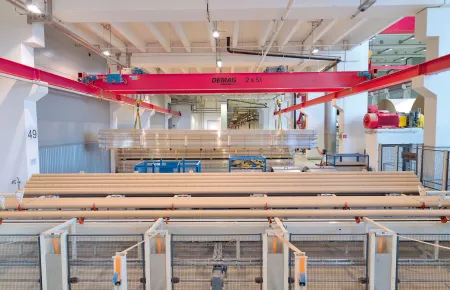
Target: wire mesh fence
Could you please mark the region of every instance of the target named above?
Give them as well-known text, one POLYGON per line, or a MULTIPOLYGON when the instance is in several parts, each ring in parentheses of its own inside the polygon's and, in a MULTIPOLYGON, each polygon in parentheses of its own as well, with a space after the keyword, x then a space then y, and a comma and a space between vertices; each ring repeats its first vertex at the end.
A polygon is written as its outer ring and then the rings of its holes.
MULTIPOLYGON (((69 255, 68 260, 70 289, 75 290, 110 290, 113 286, 111 281, 114 273, 113 262, 113 256, 118 252, 120 252, 142 241, 144 235, 68 235, 68 249, 69 255)), ((145 289, 145 283, 143 243, 127 252, 127 282, 129 290, 140 290, 145 289)))
POLYGON ((448 249, 437 247, 438 245, 446 247, 450 247, 450 235, 440 234, 434 235, 399 235, 398 242, 398 282, 397 289, 400 290, 439 290, 450 289, 450 250, 448 249), (435 245, 424 244, 416 241, 405 239, 409 238, 430 243, 435 245))
POLYGON ((449 152, 450 152, 449 147, 431 147, 420 144, 381 144, 380 169, 382 171, 414 171, 419 177, 424 186, 430 189, 439 190, 446 190, 450 189, 449 152))
POLYGON ((423 161, 421 178, 424 186, 430 188, 437 190, 443 190, 443 175, 445 160, 445 150, 441 150, 432 148, 423 148, 423 155, 422 159, 423 161))
POLYGON ((41 289, 41 272, 40 261, 39 240, 39 236, 35 235, 0 235, 0 289, 17 290, 21 290, 25 289, 36 290, 41 289))
MULTIPOLYGON (((309 290, 322 290, 326 289, 345 290, 362 290, 367 289, 366 279, 367 275, 366 248, 367 242, 367 235, 299 235, 291 234, 291 243, 304 252, 308 258, 307 263, 307 286, 309 290)), ((294 257, 291 252, 290 259, 290 275, 293 280, 294 274, 293 269, 294 261, 294 257)), ((292 283, 289 289, 293 289, 292 283)))
POLYGON ((382 144, 381 147, 381 158, 380 156, 381 171, 414 171, 417 175, 418 171, 419 146, 412 144, 396 144, 392 145, 388 144, 382 144))
POLYGON ((171 243, 172 259, 172 286, 174 290, 202 290, 219 289, 236 290, 244 289, 253 290, 262 289, 261 279, 262 275, 262 240, 261 235, 208 235, 202 236, 172 235, 171 243))

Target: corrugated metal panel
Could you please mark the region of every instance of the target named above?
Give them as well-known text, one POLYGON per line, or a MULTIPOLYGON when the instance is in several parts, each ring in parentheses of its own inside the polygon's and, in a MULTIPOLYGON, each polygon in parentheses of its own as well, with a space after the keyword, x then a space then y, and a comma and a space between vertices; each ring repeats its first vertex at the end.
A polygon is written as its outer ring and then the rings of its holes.
POLYGON ((110 156, 109 151, 99 148, 98 143, 78 143, 76 144, 71 144, 55 146, 43 146, 39 148, 40 168, 40 173, 77 173, 81 171, 88 173, 110 173, 110 156))

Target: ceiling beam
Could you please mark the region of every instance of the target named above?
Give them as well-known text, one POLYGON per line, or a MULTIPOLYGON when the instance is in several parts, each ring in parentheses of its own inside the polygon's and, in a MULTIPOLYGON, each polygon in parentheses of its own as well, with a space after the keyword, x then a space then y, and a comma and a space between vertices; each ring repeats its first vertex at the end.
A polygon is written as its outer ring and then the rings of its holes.
POLYGON ((207 24, 208 35, 210 42, 212 51, 215 52, 216 52, 216 39, 213 37, 212 32, 214 29, 213 23, 208 21, 207 24))
POLYGON ((187 53, 192 51, 191 46, 191 44, 187 37, 187 36, 180 22, 171 22, 170 25, 174 32, 175 33, 182 43, 187 53))
POLYGON ((271 32, 274 26, 275 22, 274 20, 268 20, 270 21, 265 21, 262 25, 260 33, 258 40, 258 44, 260 47, 264 47, 271 32))
MULTIPOLYGON (((53 12, 55 16, 67 22, 89 23, 96 22, 148 22, 151 18, 151 22, 182 22, 205 21, 205 0, 184 1, 130 0, 125 1, 121 0, 96 1, 88 0, 65 1, 55 1, 53 12)), ((240 0, 229 0, 225 1, 210 1, 213 19, 218 19, 222 21, 247 20, 264 20, 279 19, 281 11, 286 8, 287 1, 261 0, 246 1, 240 0)), ((360 1, 351 0, 331 1, 296 1, 289 14, 289 19, 302 19, 306 20, 317 19, 349 18, 355 11, 360 1)), ((395 16, 399 17, 414 15, 422 8, 442 5, 443 0, 380 0, 360 16, 375 18, 395 16)))
POLYGON ((161 71, 165 74, 170 74, 171 73, 171 69, 166 67, 159 67, 160 71, 161 71))
POLYGON ((151 32, 161 45, 166 51, 167 52, 171 52, 171 48, 170 41, 161 34, 161 33, 155 25, 155 24, 146 22, 145 25, 151 32))
POLYGON ((133 44, 133 46, 141 52, 146 52, 146 43, 137 35, 130 29, 126 23, 113 23, 112 26, 124 37, 133 44))
POLYGON ((304 46, 303 45, 304 51, 311 51, 313 45, 317 43, 317 41, 321 39, 330 29, 334 27, 338 20, 334 19, 332 20, 323 20, 321 24, 316 28, 314 30, 303 42, 304 46))
POLYGON ((233 49, 234 48, 237 47, 239 34, 239 21, 234 21, 233 26, 232 44, 233 49))
POLYGON ((86 31, 82 30, 79 25, 73 24, 68 23, 63 25, 65 28, 78 36, 91 44, 99 44, 99 40, 98 36, 94 36, 94 35, 90 33, 86 33, 86 31))
POLYGON ((202 68, 200 67, 196 67, 197 73, 202 73, 202 68))
POLYGON ((278 39, 277 43, 279 47, 278 46, 278 51, 282 51, 284 47, 289 41, 293 36, 300 26, 300 25, 304 23, 304 21, 302 20, 297 20, 294 24, 290 29, 289 31, 288 31, 278 39))
POLYGON ((145 68, 149 73, 153 74, 157 74, 158 72, 158 70, 156 68, 152 67, 145 67, 145 68))
MULTIPOLYGON (((389 17, 391 18, 370 19, 364 24, 362 28, 357 30, 348 37, 348 43, 354 44, 361 43, 365 42, 372 38, 373 36, 378 34, 398 20, 398 17, 389 17)), ((376 42, 376 38, 371 44, 376 42)), ((402 45, 397 43, 396 45, 402 45)))
POLYGON ((87 28, 96 34, 103 39, 109 44, 109 43, 115 48, 122 52, 126 52, 127 45, 120 39, 116 36, 110 32, 111 31, 105 28, 100 24, 92 23, 90 24, 84 24, 87 28))
POLYGON ((336 27, 327 34, 330 36, 325 39, 323 39, 325 45, 335 45, 346 37, 360 26, 364 24, 367 20, 367 18, 356 18, 352 19, 347 19, 341 20, 336 23, 336 27))
POLYGON ((189 69, 184 67, 180 67, 180 69, 184 74, 188 74, 189 73, 189 69))

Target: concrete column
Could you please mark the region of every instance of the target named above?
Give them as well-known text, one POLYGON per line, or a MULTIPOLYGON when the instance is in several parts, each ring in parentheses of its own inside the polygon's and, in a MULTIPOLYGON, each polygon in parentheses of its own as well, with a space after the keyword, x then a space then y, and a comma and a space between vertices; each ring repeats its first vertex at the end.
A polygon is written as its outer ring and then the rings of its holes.
MULTIPOLYGON (((363 116, 367 113, 368 101, 368 93, 366 92, 341 99, 335 100, 333 104, 339 111, 339 153, 363 153, 365 148, 365 130, 363 124, 363 116)), ((338 71, 368 71, 368 41, 351 50, 347 53, 351 59, 359 59, 359 61, 347 62, 338 65, 338 71)))
MULTIPOLYGON (((426 120, 424 127, 424 142, 426 146, 450 146, 450 126, 448 126, 448 109, 450 106, 450 71, 445 71, 437 74, 417 77, 412 80, 412 88, 425 98, 425 106, 424 113, 426 120)), ((450 53, 450 35, 448 31, 450 24, 450 8, 429 8, 422 11, 416 16, 416 29, 415 36, 417 40, 427 43, 426 60, 428 61, 450 53)))
POLYGON ((336 139, 337 133, 336 122, 337 114, 336 109, 331 102, 328 102, 324 104, 324 147, 327 151, 329 153, 336 153, 336 139))
MULTIPOLYGON (((20 178, 21 188, 31 175, 39 172, 39 151, 38 142, 39 134, 37 126, 36 107, 36 102, 48 93, 47 87, 6 78, 0 76, 0 125, 0 134, 1 138, 0 145, 0 192, 13 192, 17 189, 17 185, 11 183, 13 179, 20 178)), ((26 16, 21 16, 14 12, 14 7, 5 1, 0 1, 0 35, 2 35, 2 41, 0 45, 0 55, 4 58, 30 66, 34 66, 34 49, 45 46, 44 25, 27 25, 26 16)))
MULTIPOLYGON (((306 115, 306 129, 314 130, 318 133, 317 146, 321 149, 323 149, 325 145, 324 142, 324 132, 325 128, 324 123, 324 104, 320 104, 314 106, 303 108, 300 111, 306 115)), ((307 150, 307 158, 315 160, 321 159, 320 155, 315 148, 311 150, 307 150)), ((311 100, 323 95, 323 93, 308 93, 307 100, 311 100)))

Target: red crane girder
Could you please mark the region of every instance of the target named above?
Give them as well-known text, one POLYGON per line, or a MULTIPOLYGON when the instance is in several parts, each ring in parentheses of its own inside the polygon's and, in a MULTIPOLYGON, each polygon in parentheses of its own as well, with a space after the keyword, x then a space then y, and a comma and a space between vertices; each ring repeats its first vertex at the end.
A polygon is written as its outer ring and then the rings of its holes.
POLYGON ((299 72, 287 73, 232 73, 210 74, 154 74, 132 75, 122 75, 123 83, 107 83, 104 79, 105 76, 99 76, 100 79, 93 82, 94 86, 113 92, 123 94, 215 94, 238 93, 271 93, 294 92, 335 92, 356 85, 367 78, 358 76, 358 72, 299 72))
POLYGON ((311 106, 331 101, 334 99, 338 99, 364 92, 380 89, 407 82, 418 76, 438 73, 444 71, 450 70, 450 54, 401 70, 391 74, 363 82, 351 88, 344 89, 338 92, 330 93, 320 97, 274 112, 274 116, 281 113, 285 113, 311 106))
MULTIPOLYGON (((132 105, 135 105, 136 100, 132 98, 125 96, 91 85, 82 83, 44 71, 15 62, 0 57, 0 72, 4 74, 32 81, 44 82, 53 87, 74 91, 83 94, 91 95, 103 99, 110 101, 132 105)), ((143 102, 139 105, 143 108, 153 110, 157 112, 179 116, 181 116, 181 113, 148 103, 143 102)))

